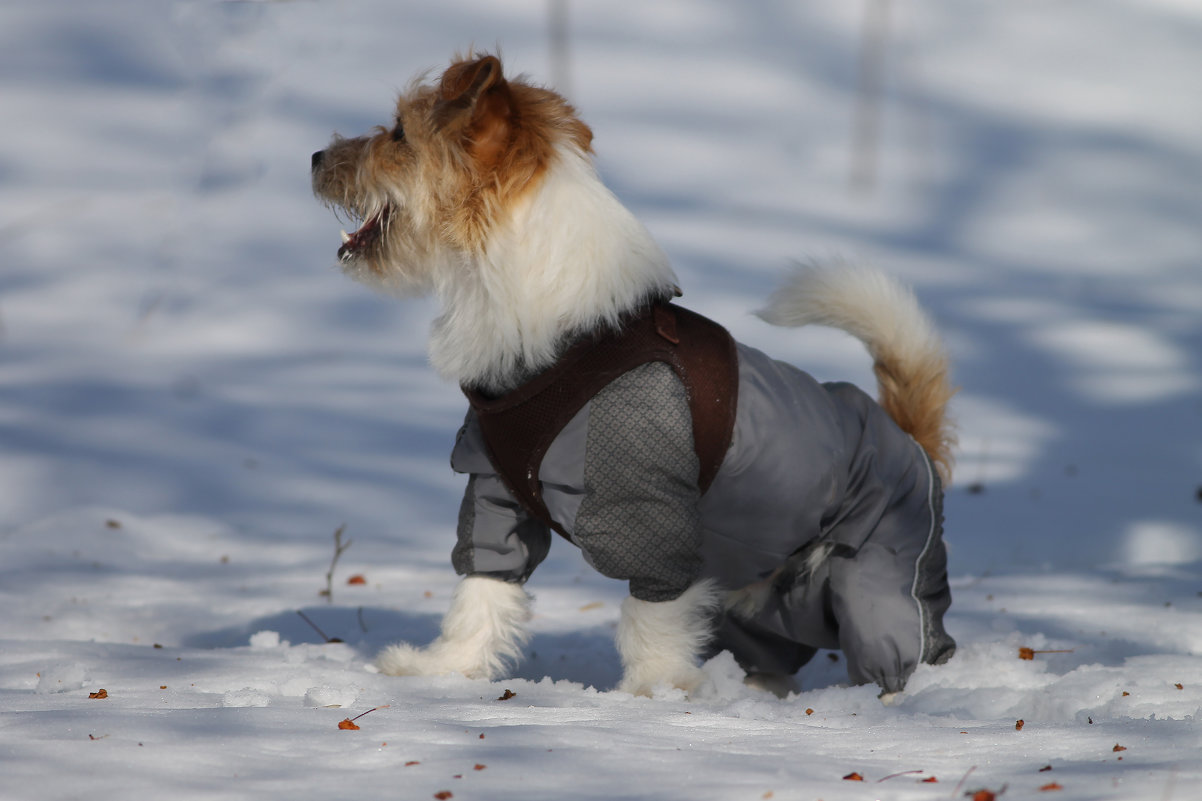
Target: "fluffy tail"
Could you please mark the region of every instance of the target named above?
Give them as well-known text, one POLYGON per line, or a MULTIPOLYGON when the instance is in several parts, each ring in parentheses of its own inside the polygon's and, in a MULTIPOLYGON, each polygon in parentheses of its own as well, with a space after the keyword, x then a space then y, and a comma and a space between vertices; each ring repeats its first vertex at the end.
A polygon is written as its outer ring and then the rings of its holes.
POLYGON ((953 462, 954 430, 946 415, 946 406, 956 390, 950 386, 948 359, 934 326, 920 307, 911 290, 878 270, 841 264, 826 266, 808 265, 799 269, 790 281, 773 294, 759 316, 771 324, 790 327, 818 324, 838 328, 862 340, 873 359, 879 387, 879 403, 901 428, 915 438, 935 464, 944 482, 950 482, 953 462))

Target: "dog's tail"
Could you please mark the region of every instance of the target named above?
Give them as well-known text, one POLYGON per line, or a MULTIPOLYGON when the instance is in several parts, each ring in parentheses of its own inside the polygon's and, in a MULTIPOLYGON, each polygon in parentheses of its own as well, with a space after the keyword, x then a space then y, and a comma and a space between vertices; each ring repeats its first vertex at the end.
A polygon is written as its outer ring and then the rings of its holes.
POLYGON ((944 482, 950 482, 953 462, 952 452, 956 439, 945 409, 956 390, 949 385, 949 361, 935 328, 910 289, 879 270, 842 264, 802 266, 788 283, 775 292, 758 316, 775 325, 794 327, 816 324, 838 328, 862 340, 872 357, 879 388, 879 403, 900 427, 914 438, 935 464, 944 482))

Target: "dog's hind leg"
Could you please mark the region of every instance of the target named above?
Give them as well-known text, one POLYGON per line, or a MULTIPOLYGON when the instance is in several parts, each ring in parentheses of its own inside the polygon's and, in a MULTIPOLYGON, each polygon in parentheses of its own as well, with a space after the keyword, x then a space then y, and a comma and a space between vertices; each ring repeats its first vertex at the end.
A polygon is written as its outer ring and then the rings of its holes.
POLYGON ((637 695, 650 696, 655 688, 660 686, 675 687, 690 693, 703 683, 705 676, 698 665, 699 656, 713 635, 714 618, 720 605, 720 594, 712 581, 705 580, 693 585, 675 600, 652 602, 629 597, 623 601, 617 634, 617 644, 624 670, 623 678, 617 689, 637 695))
POLYGON ((442 675, 458 673, 470 678, 501 679, 509 665, 519 660, 529 635, 525 625, 530 616, 530 598, 521 585, 482 576, 470 576, 463 579, 455 589, 450 608, 442 620, 440 636, 424 648, 402 643, 388 647, 377 657, 376 664, 383 673, 394 675, 442 675))

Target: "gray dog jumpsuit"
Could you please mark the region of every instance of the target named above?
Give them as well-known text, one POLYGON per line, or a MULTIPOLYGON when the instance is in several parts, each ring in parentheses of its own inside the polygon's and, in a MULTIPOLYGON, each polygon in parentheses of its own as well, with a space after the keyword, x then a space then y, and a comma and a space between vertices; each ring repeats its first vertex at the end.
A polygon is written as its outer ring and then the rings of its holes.
MULTIPOLYGON (((628 581, 631 595, 645 601, 674 600, 698 579, 714 579, 726 591, 763 581, 794 555, 821 543, 831 555, 797 581, 776 582, 766 604, 749 619, 726 613, 718 622, 714 651, 730 650, 745 670, 793 674, 820 648, 843 649, 852 681, 877 684, 886 692, 899 692, 918 664, 944 662, 956 648, 941 621, 950 604, 942 530, 942 487, 926 453, 871 398, 849 383, 820 384, 803 371, 741 344, 736 346, 738 395, 730 446, 706 493, 700 492, 688 393, 676 371, 656 360, 627 371, 598 391, 552 440, 537 470, 538 484, 549 516, 602 575, 628 581)), ((476 413, 470 410, 452 453, 452 468, 469 476, 452 561, 458 573, 524 583, 549 551, 550 528, 523 508, 495 470, 476 413)))

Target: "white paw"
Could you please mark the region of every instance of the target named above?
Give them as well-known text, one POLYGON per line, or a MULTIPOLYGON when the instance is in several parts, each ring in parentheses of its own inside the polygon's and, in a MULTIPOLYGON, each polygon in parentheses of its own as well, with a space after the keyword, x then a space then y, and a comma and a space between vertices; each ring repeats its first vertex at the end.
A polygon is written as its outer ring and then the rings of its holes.
POLYGON ((425 648, 401 643, 388 647, 377 657, 376 666, 385 674, 407 676, 431 676, 457 674, 470 678, 500 679, 510 666, 520 659, 522 647, 529 637, 524 625, 529 618, 530 598, 521 586, 486 577, 469 576, 461 581, 453 594, 451 606, 442 622, 440 635, 425 648))
POLYGON ((388 647, 377 656, 376 665, 382 673, 398 676, 423 675, 437 675, 441 672, 432 663, 427 652, 423 649, 404 643, 399 643, 388 647))
POLYGON ((483 660, 478 658, 474 659, 462 649, 447 648, 445 643, 437 640, 428 647, 422 648, 405 643, 399 643, 388 647, 377 656, 376 665, 385 674, 399 676, 437 676, 459 674, 469 678, 491 678, 483 660))
POLYGON ((693 694, 710 679, 700 668, 690 665, 664 672, 654 671, 628 671, 616 690, 638 696, 653 697, 656 690, 675 688, 683 691, 687 694, 693 694))

